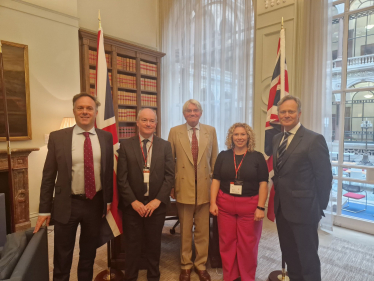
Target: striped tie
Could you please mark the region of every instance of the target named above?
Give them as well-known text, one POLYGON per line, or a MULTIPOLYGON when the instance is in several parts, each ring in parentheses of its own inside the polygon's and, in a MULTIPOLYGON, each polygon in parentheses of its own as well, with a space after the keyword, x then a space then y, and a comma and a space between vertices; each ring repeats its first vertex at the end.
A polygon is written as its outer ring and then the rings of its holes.
POLYGON ((282 159, 287 148, 287 143, 288 137, 292 134, 288 132, 285 132, 284 134, 284 138, 278 149, 278 156, 276 166, 277 164, 277 167, 278 171, 283 161, 283 159, 282 159))

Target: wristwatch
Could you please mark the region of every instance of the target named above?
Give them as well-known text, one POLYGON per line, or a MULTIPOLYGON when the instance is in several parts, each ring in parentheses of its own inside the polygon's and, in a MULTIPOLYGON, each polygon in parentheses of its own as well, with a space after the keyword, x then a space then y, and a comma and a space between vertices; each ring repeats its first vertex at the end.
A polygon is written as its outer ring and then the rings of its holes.
POLYGON ((265 208, 258 206, 257 205, 257 209, 264 211, 265 211, 265 208))

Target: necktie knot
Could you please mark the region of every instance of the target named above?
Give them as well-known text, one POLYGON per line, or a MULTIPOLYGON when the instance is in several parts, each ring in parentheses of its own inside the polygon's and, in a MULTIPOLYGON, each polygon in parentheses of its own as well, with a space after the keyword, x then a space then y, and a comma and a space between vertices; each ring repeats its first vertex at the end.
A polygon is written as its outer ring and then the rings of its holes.
POLYGON ((290 136, 291 134, 291 133, 286 131, 285 133, 284 131, 284 137, 286 138, 290 136))
POLYGON ((147 139, 143 139, 142 143, 143 141, 143 145, 144 143, 146 145, 149 140, 147 139))
POLYGON ((89 132, 83 132, 83 136, 84 135, 86 139, 89 138, 89 132))

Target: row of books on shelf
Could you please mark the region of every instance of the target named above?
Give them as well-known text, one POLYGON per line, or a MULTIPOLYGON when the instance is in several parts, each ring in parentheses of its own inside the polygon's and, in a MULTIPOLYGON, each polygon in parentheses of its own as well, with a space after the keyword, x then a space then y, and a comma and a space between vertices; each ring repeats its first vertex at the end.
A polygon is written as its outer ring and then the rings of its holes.
POLYGON ((141 78, 141 90, 155 91, 156 93, 157 89, 157 81, 155 80, 143 78, 141 78))
POLYGON ((157 97, 158 96, 154 95, 141 94, 141 104, 142 106, 146 106, 157 107, 157 97))
POLYGON ((136 121, 136 109, 118 109, 118 119, 120 122, 127 121, 136 121))
MULTIPOLYGON (((89 72, 89 76, 90 84, 96 84, 96 70, 92 69, 90 69, 89 72)), ((111 86, 112 84, 112 73, 110 72, 108 72, 109 80, 111 86)))
POLYGON ((119 91, 118 92, 118 104, 129 105, 136 105, 137 103, 137 97, 136 93, 131 92, 119 91))
POLYGON ((131 76, 122 74, 118 74, 117 80, 118 84, 118 87, 125 88, 131 88, 136 89, 136 78, 135 76, 131 76))
MULTIPOLYGON (((97 61, 97 52, 92 50, 89 50, 89 64, 92 65, 96 65, 97 61)), ((105 54, 107 65, 109 67, 111 67, 111 54, 105 54)))
POLYGON ((157 66, 155 64, 147 63, 142 61, 141 60, 140 65, 141 74, 151 75, 153 76, 157 76, 157 66))
POLYGON ((128 138, 132 137, 136 135, 136 128, 133 126, 120 126, 119 129, 119 138, 128 138))
POLYGON ((126 58, 118 56, 117 57, 117 69, 122 70, 136 72, 136 62, 134 59, 126 58))

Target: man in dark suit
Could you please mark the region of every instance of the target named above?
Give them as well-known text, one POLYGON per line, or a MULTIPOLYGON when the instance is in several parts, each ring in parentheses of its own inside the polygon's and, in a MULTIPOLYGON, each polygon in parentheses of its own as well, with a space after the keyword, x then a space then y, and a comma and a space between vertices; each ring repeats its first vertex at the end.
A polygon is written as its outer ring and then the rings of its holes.
POLYGON ((49 225, 52 212, 55 223, 54 228, 54 260, 53 281, 68 281, 70 274, 77 227, 80 223, 81 231, 79 244, 80 250, 78 269, 78 281, 91 281, 93 277, 93 266, 96 255, 97 241, 99 237, 100 223, 103 216, 109 211, 113 192, 113 142, 111 134, 99 129, 95 129, 94 125, 100 103, 92 96, 86 93, 82 93, 74 96, 73 101, 73 111, 76 122, 75 126, 50 133, 47 155, 43 172, 40 197, 39 214, 34 233, 38 231, 44 222, 49 225))
POLYGON ((167 208, 169 204, 169 197, 174 178, 174 164, 171 147, 170 143, 154 135, 155 130, 157 123, 157 118, 156 113, 151 109, 145 108, 139 111, 137 121, 137 126, 139 130, 139 134, 121 142, 120 147, 117 171, 117 183, 121 207, 123 214, 123 223, 126 243, 125 248, 125 281, 133 281, 137 280, 142 246, 145 245, 145 250, 147 262, 147 279, 150 281, 156 281, 160 280, 159 264, 161 249, 161 236, 167 208), (145 240, 143 244, 143 236, 145 240))
POLYGON ((290 281, 321 281, 321 269, 318 254, 318 224, 328 204, 332 183, 332 173, 328 147, 323 136, 307 129, 300 124, 299 120, 301 113, 301 103, 298 98, 288 95, 281 99, 278 104, 278 113, 280 122, 284 129, 284 133, 277 134, 273 139, 273 163, 274 175, 273 180, 275 190, 274 209, 282 254, 287 265, 290 281))

